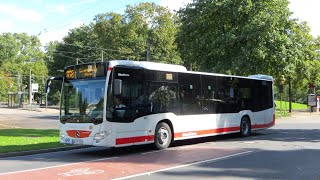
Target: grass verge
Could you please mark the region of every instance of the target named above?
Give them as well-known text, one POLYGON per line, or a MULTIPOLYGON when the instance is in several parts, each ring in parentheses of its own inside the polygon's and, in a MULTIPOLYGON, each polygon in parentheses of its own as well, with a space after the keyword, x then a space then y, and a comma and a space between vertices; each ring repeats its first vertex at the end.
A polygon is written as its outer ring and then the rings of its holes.
POLYGON ((0 153, 15 152, 24 151, 35 150, 53 148, 60 147, 64 147, 67 145, 61 144, 59 142, 59 130, 50 130, 28 129, 0 129, 0 153))
MULTIPOLYGON (((296 103, 292 103, 292 110, 303 110, 308 109, 308 106, 305 104, 296 103)), ((282 101, 282 110, 288 110, 289 108, 289 102, 285 101, 282 101)), ((280 110, 280 101, 277 100, 275 101, 277 105, 276 110, 280 110)))

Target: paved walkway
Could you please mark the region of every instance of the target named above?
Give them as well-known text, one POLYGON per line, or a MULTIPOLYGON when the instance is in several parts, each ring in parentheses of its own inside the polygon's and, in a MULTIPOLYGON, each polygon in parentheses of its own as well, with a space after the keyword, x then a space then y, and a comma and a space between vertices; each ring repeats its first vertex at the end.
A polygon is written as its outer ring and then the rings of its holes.
POLYGON ((55 109, 49 109, 49 107, 46 111, 45 108, 41 108, 36 111, 34 110, 18 109, 6 108, 2 108, 1 106, 0 111, 0 129, 17 128, 43 129, 58 129, 59 125, 59 110, 55 109))

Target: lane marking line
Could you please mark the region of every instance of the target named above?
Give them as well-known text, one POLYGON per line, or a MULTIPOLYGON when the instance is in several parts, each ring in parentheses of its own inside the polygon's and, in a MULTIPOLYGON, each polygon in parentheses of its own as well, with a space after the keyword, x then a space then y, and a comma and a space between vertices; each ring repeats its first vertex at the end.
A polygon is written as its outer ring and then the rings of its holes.
POLYGON ((72 165, 80 164, 82 163, 93 162, 107 160, 119 158, 120 157, 108 157, 110 158, 105 158, 93 160, 80 162, 74 163, 65 164, 61 165, 51 166, 42 168, 38 168, 26 170, 18 171, 4 173, 0 173, 0 176, 4 175, 13 174, 25 172, 30 172, 40 170, 50 169, 54 168, 67 166, 72 165))
POLYGON ((132 178, 140 176, 152 174, 154 173, 166 171, 176 169, 190 166, 195 165, 202 164, 215 161, 228 159, 231 158, 238 156, 240 156, 250 154, 258 151, 244 151, 246 152, 242 152, 225 156, 211 159, 200 161, 192 163, 176 166, 168 168, 166 168, 154 171, 147 172, 134 175, 128 176, 117 178, 113 179, 116 180, 120 180, 132 178))
POLYGON ((76 169, 73 169, 67 172, 63 173, 59 173, 58 176, 71 177, 76 176, 87 175, 100 174, 106 172, 103 170, 91 170, 91 168, 80 168, 76 169))

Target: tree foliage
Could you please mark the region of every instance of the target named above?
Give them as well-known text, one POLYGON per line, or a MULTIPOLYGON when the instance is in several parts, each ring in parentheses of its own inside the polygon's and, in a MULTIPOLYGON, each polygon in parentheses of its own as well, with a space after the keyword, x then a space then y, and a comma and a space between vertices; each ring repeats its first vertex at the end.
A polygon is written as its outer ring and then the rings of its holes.
POLYGON ((51 76, 55 76, 60 75, 65 66, 73 65, 77 63, 87 62, 91 62, 96 60, 100 53, 99 54, 96 48, 97 47, 95 35, 93 32, 92 24, 88 25, 83 25, 77 28, 70 30, 67 36, 63 37, 63 43, 57 42, 50 42, 46 48, 47 52, 47 56, 46 60, 48 64, 49 71, 51 76))
POLYGON ((180 59, 175 41, 175 37, 177 32, 177 28, 174 22, 176 17, 166 8, 157 5, 153 3, 141 3, 136 6, 128 6, 124 14, 122 15, 114 13, 109 13, 97 15, 96 20, 95 31, 97 34, 99 44, 102 44, 104 48, 118 50, 116 51, 110 52, 110 56, 116 59, 121 59, 146 60, 146 46, 148 39, 150 43, 151 60, 157 62, 180 63, 180 59))
POLYGON ((29 36, 24 33, 4 33, 0 35, 0 96, 1 100, 7 97, 8 92, 20 91, 24 91, 25 87, 29 85, 29 73, 30 69, 31 69, 35 82, 40 84, 40 90, 43 90, 43 81, 47 76, 47 68, 45 63, 43 59, 45 55, 41 49, 41 44, 39 40, 36 36, 29 36))
POLYGON ((71 30, 67 36, 63 38, 63 43, 51 43, 48 47, 48 54, 50 58, 49 67, 51 74, 57 74, 57 70, 61 69, 65 66, 75 64, 77 59, 81 62, 100 61, 103 55, 103 60, 121 59, 142 60, 146 60, 146 50, 147 38, 150 42, 150 48, 151 60, 157 62, 164 62, 177 64, 181 62, 175 41, 177 31, 177 27, 174 22, 176 16, 167 9, 152 3, 141 3, 136 6, 127 6, 124 14, 120 14, 109 12, 97 15, 92 23, 71 30))
POLYGON ((294 19, 290 19, 291 13, 288 8, 288 0, 272 0, 268 1, 260 0, 239 0, 235 1, 229 0, 218 1, 206 0, 202 1, 196 0, 179 13, 181 20, 181 30, 178 37, 179 46, 181 51, 182 57, 188 65, 201 70, 244 75, 255 74, 260 73, 274 75, 278 75, 289 72, 289 65, 298 61, 305 60, 305 53, 304 43, 309 43, 302 41, 297 37, 299 32, 299 25, 294 19))
POLYGON ((308 82, 318 83, 320 79, 319 69, 320 65, 316 58, 317 41, 310 34, 310 29, 306 23, 291 18, 291 13, 288 7, 288 0, 272 0, 268 1, 260 0, 223 0, 219 1, 207 0, 195 0, 179 12, 180 22, 180 29, 177 38, 179 49, 185 64, 191 68, 196 70, 234 74, 238 75, 263 74, 271 75, 277 80, 280 75, 284 75, 288 79, 290 78, 292 85, 294 94, 298 94, 300 98, 305 96, 308 90, 307 85, 308 82))

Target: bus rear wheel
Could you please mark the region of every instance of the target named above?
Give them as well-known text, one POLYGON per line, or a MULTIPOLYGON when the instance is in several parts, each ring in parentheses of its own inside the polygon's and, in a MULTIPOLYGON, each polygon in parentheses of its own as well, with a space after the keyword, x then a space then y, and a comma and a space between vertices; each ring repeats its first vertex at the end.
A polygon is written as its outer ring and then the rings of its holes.
POLYGON ((172 139, 172 134, 171 129, 167 123, 161 122, 157 124, 155 132, 155 138, 154 142, 155 148, 159 150, 167 148, 170 144, 172 139))
POLYGON ((241 119, 240 130, 240 134, 242 137, 246 137, 250 135, 251 133, 251 126, 250 119, 246 116, 245 116, 241 119))

